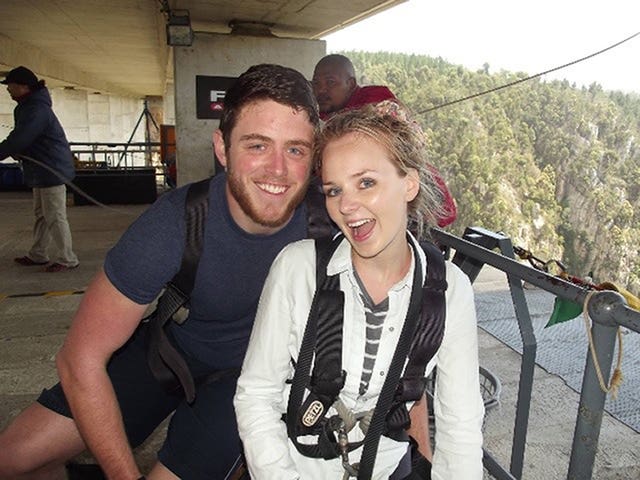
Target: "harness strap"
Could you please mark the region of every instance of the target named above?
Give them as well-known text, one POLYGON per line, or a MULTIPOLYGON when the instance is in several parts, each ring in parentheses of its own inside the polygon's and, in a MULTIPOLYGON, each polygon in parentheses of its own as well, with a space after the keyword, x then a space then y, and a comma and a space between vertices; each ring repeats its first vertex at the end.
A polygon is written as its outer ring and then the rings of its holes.
POLYGON ((194 395, 195 388, 187 366, 182 357, 168 340, 164 328, 173 315, 186 303, 187 297, 174 286, 170 284, 158 300, 156 310, 147 318, 149 326, 149 344, 147 352, 147 359, 149 367, 154 376, 164 387, 168 391, 175 391, 182 384, 188 394, 194 395), (181 377, 185 380, 180 381, 181 377))
MULTIPOLYGON (((318 419, 322 418, 327 408, 319 399, 307 399, 306 408, 301 408, 304 394, 309 378, 318 331, 318 316, 321 311, 326 319, 328 315, 327 307, 331 308, 331 302, 321 302, 320 297, 324 296, 326 298, 332 294, 342 308, 344 300, 344 295, 342 291, 327 291, 323 289, 327 280, 326 267, 336 248, 342 240, 342 236, 338 236, 334 241, 327 237, 315 240, 316 253, 316 291, 313 298, 306 326, 298 356, 287 408, 287 429, 288 435, 296 447, 303 455, 324 458, 326 453, 331 453, 333 459, 339 452, 335 449, 331 452, 322 452, 320 445, 302 445, 297 440, 299 434, 297 430, 299 425, 314 427, 318 419), (305 415, 313 413, 310 408, 315 406, 318 412, 315 419, 305 415), (323 310, 319 310, 319 303, 324 303, 323 310)), ((342 314, 341 310, 331 309, 331 315, 342 314)))
MULTIPOLYGON (((310 379, 310 393, 305 400, 301 408, 303 430, 309 429, 309 433, 313 432, 316 424, 326 413, 332 405, 344 385, 346 374, 342 369, 342 323, 334 320, 341 317, 344 307, 344 294, 339 288, 339 280, 338 276, 326 277, 318 295, 317 310, 318 314, 317 329, 317 336, 315 344, 315 363, 323 365, 323 369, 318 371, 315 367, 310 379), (318 403, 322 403, 322 409, 318 403)), ((324 452, 323 456, 333 454, 333 449, 320 448, 324 452)))
POLYGON ((363 450, 358 471, 358 480, 367 480, 371 478, 380 439, 385 428, 387 415, 394 399, 398 384, 419 320, 422 307, 422 266, 417 252, 411 241, 410 243, 414 249, 415 266, 411 297, 406 318, 389 369, 388 373, 380 393, 374 412, 369 429, 365 437, 363 450))
MULTIPOLYGON (((225 377, 239 374, 239 368, 218 371, 194 381, 193 377, 181 354, 172 346, 167 337, 164 328, 171 318, 179 324, 176 314, 180 308, 187 305, 194 286, 197 270, 203 247, 206 218, 208 211, 208 196, 210 184, 210 178, 193 183, 189 187, 185 203, 185 224, 186 238, 180 270, 167 285, 163 294, 159 300, 155 311, 144 320, 150 323, 150 337, 147 355, 150 368, 155 377, 167 391, 175 391, 181 386, 189 403, 195 400, 195 385, 214 382, 225 377)), ((328 237, 335 228, 329 217, 324 204, 324 198, 318 178, 314 176, 311 181, 305 199, 307 211, 308 238, 317 238, 328 237)))
MULTIPOLYGON (((342 368, 342 323, 334 319, 342 317, 344 306, 344 294, 337 286, 335 290, 318 290, 316 333, 316 364, 321 361, 326 367, 326 371, 315 372, 309 379, 308 370, 306 377, 311 391, 298 410, 298 435, 319 434, 319 440, 318 445, 300 445, 306 455, 328 459, 336 456, 338 449, 333 430, 318 422, 323 419, 344 385, 346 375, 342 368), (318 357, 318 345, 322 345, 322 358, 318 357)), ((329 277, 324 285, 339 283, 338 277, 329 277)))
POLYGON ((325 202, 325 197, 322 191, 319 177, 315 175, 311 178, 305 199, 307 210, 307 238, 312 238, 317 239, 331 236, 337 229, 331 220, 326 209, 325 202))
POLYGON ((413 340, 408 362, 405 368, 403 377, 398 386, 397 399, 401 401, 412 400, 419 400, 426 388, 424 376, 427 361, 434 356, 442 341, 444 333, 444 320, 446 316, 446 304, 444 292, 447 288, 445 261, 441 251, 434 244, 422 241, 421 246, 427 257, 427 273, 423 290, 423 306, 428 304, 429 308, 422 308, 420 314, 420 326, 413 340))
POLYGON ((406 430, 411 424, 409 413, 405 402, 420 400, 426 389, 427 380, 425 376, 426 365, 433 357, 442 342, 446 315, 446 307, 445 292, 447 288, 445 261, 441 251, 434 245, 429 242, 421 242, 421 247, 425 253, 427 260, 427 270, 423 292, 423 304, 429 308, 422 308, 420 314, 420 321, 413 341, 404 373, 398 384, 394 401, 387 416, 387 425, 384 434, 397 441, 408 441, 406 430))
POLYGON ((180 269, 171 282, 189 297, 193 289, 199 262, 202 252, 204 240, 205 222, 208 211, 208 197, 210 185, 210 178, 209 178, 190 184, 187 194, 185 206, 186 240, 180 269))
POLYGON ((210 179, 206 179, 189 185, 185 205, 186 240, 180 270, 168 284, 157 303, 156 310, 148 317, 150 334, 147 356, 149 366, 156 379, 169 391, 175 391, 179 383, 184 391, 185 397, 190 404, 195 400, 195 383, 186 361, 170 342, 165 331, 165 326, 178 310, 187 304, 194 284, 204 239, 205 220, 208 209, 208 194, 210 179))

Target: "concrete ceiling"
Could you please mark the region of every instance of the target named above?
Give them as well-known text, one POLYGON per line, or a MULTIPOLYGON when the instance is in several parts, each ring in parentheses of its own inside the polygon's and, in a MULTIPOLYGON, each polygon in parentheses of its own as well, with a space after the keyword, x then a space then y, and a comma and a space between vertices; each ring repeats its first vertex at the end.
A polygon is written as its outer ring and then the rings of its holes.
POLYGON ((193 30, 197 32, 231 33, 231 25, 267 25, 273 35, 281 37, 316 39, 407 0, 115 0, 0 0, 0 72, 5 72, 18 65, 26 65, 53 87, 62 85, 102 92, 141 97, 149 95, 163 95, 166 80, 172 76, 170 56, 172 51, 165 43, 166 7, 175 12, 184 9, 189 10, 193 30))

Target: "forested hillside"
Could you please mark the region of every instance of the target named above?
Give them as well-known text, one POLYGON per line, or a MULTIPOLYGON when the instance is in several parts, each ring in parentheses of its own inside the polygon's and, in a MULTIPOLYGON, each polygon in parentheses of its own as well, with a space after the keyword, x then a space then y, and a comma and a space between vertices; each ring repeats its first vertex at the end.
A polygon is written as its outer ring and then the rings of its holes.
POLYGON ((536 79, 453 105, 435 108, 448 102, 525 78, 528 74, 507 72, 491 73, 487 64, 483 70, 473 71, 427 56, 384 53, 342 52, 353 60, 360 84, 383 84, 389 86, 413 112, 427 134, 429 158, 443 173, 458 204, 459 217, 450 230, 460 235, 466 226, 480 226, 507 234, 515 244, 529 250, 542 259, 561 259, 572 274, 583 276, 593 270, 595 282, 616 281, 638 295, 640 289, 640 259, 638 244, 640 237, 640 95, 604 91, 597 83, 587 88, 577 88, 567 82, 536 79))

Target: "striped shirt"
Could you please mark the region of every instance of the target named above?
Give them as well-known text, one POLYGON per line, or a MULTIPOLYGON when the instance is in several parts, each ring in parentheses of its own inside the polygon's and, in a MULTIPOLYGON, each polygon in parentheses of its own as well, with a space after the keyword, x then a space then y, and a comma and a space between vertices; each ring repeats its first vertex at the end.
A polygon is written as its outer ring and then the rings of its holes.
POLYGON ((388 297, 376 305, 369 295, 357 273, 354 268, 354 274, 361 291, 361 298, 363 303, 366 321, 366 335, 365 354, 363 362, 363 367, 359 390, 359 395, 364 395, 368 389, 370 380, 372 375, 379 346, 384 323, 389 307, 389 301, 388 297))

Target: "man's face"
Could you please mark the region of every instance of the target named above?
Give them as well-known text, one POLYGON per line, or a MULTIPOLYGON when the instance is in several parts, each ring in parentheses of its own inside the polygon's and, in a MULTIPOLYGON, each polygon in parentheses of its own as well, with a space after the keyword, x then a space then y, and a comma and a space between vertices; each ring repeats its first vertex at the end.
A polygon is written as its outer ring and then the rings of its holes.
POLYGON ((16 100, 26 94, 30 91, 29 86, 20 84, 9 82, 6 88, 10 95, 13 100, 16 100))
POLYGON ((317 65, 312 80, 313 91, 319 105, 319 109, 321 113, 331 113, 339 111, 346 105, 356 86, 356 80, 337 64, 327 63, 317 65))
POLYGON ((214 135, 214 144, 217 157, 227 170, 227 196, 232 216, 238 225, 246 231, 255 234, 269 234, 280 230, 291 218, 295 209, 305 196, 311 169, 314 129, 305 111, 299 111, 271 100, 259 100, 244 106, 240 111, 230 137, 230 145, 225 145, 221 131, 217 130, 214 135))

